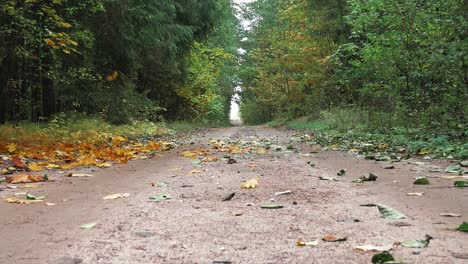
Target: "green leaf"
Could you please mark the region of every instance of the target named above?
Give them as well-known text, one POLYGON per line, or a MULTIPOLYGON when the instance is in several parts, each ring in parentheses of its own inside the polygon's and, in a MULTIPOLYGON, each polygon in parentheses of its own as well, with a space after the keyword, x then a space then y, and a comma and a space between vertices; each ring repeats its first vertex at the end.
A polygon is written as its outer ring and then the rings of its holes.
POLYGON ((426 185, 430 184, 430 181, 426 178, 419 178, 415 180, 414 183, 416 185, 426 185))
POLYGON ((428 246, 430 241, 433 238, 430 236, 426 235, 426 238, 422 240, 414 240, 406 241, 401 243, 401 246, 409 248, 424 248, 428 246))
POLYGON ((454 184, 455 187, 468 187, 468 181, 455 181, 454 184))
POLYGON ((459 165, 451 165, 447 167, 446 172, 451 173, 459 173, 461 170, 461 166, 459 165))
POLYGON ((171 195, 169 194, 159 194, 161 195, 150 196, 149 199, 151 200, 158 201, 162 201, 171 199, 171 195))
POLYGON ((45 196, 35 196, 29 193, 26 194, 26 199, 29 200, 41 200, 45 199, 45 196))
POLYGON ((464 223, 460 225, 457 229, 458 231, 467 232, 468 232, 468 222, 462 222, 464 223))
POLYGON ((395 260, 393 256, 389 253, 387 252, 383 252, 378 254, 377 254, 372 257, 372 263, 374 264, 378 264, 385 263, 390 261, 394 261, 395 260))
POLYGON ((271 204, 266 204, 259 206, 264 209, 280 209, 284 207, 283 205, 271 204))
POLYGON ((200 160, 195 160, 190 163, 193 165, 201 165, 202 163, 202 161, 200 160))
POLYGON ((378 204, 377 206, 383 218, 390 219, 402 219, 406 218, 406 216, 400 212, 395 209, 392 208, 381 204, 378 204))

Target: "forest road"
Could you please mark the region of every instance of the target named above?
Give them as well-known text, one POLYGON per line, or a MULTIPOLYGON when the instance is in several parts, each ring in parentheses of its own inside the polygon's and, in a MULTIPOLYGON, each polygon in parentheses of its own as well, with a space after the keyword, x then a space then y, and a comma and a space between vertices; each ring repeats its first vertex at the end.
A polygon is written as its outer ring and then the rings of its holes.
MULTIPOLYGON (((353 248, 360 245, 393 246, 391 253, 398 259, 407 263, 467 263, 468 234, 454 229, 468 219, 468 188, 453 188, 453 179, 442 178, 448 173, 429 173, 429 165, 447 166, 447 162, 435 160, 416 164, 405 161, 394 163, 395 169, 383 169, 388 163, 366 160, 349 153, 322 150, 296 139, 301 132, 275 129, 261 126, 257 127, 236 126, 227 128, 209 129, 194 135, 192 144, 184 144, 151 159, 133 161, 106 169, 80 168, 80 172, 93 173, 94 177, 70 178, 58 173, 50 174, 57 181, 42 184, 42 188, 32 190, 34 194, 47 196, 46 201, 57 205, 48 206, 43 203, 29 205, 0 203, 0 263, 49 263, 58 264, 81 263, 327 263, 370 263, 375 252, 364 252, 353 248), (402 220, 383 219, 377 208, 359 206, 367 203, 382 204, 393 208, 408 216, 402 220), (199 149, 209 150, 219 161, 198 163, 180 153, 199 149), (225 140, 225 147, 240 153, 233 143, 252 148, 250 152, 233 154, 214 150, 212 139, 225 140), (433 238, 427 248, 406 248, 393 243, 425 238, 426 234, 433 238), (376 182, 354 183, 350 181, 371 172, 379 176, 376 182), (413 185, 414 177, 430 175, 431 184, 427 186, 413 185), (241 189, 241 182, 257 177, 259 181, 256 189, 241 189), (342 242, 326 242, 321 239, 329 233, 348 238, 342 242), (112 200, 103 200, 104 196, 115 193, 130 193, 129 197, 112 200), (318 245, 299 247, 296 242, 300 239, 307 241, 317 240, 318 245), (265 204, 283 205, 282 209, 266 209, 259 207, 265 204), (159 200, 170 194, 171 200, 151 201, 148 197, 156 195, 159 200), (461 217, 441 217, 440 213, 458 213, 461 217), (82 224, 97 223, 92 229, 79 229, 82 224), (336 177, 338 181, 320 180, 319 176, 336 177), (221 158, 228 154, 237 164, 221 158), (341 169, 346 169, 346 176, 336 176, 341 169), (407 196, 416 192, 424 192, 423 196, 407 196), (228 201, 221 201, 232 193, 236 194, 228 201), (263 153, 262 145, 269 145, 270 149, 263 153), (405 222, 409 226, 394 226, 399 222, 405 222), (274 195, 289 190, 290 194, 274 195)), ((0 196, 7 197, 26 190, 3 189, 0 196)))

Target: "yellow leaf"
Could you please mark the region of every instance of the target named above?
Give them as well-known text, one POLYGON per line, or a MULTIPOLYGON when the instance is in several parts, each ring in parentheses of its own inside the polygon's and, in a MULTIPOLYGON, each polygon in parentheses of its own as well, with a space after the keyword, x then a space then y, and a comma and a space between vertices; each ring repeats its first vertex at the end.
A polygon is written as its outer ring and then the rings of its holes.
POLYGON ((118 73, 119 72, 115 71, 114 72, 107 76, 106 77, 106 81, 115 81, 118 77, 118 73))
POLYGON ((198 156, 198 154, 193 152, 187 151, 185 151, 181 153, 182 156, 187 157, 193 159, 197 158, 198 156))
POLYGON ((65 49, 63 50, 62 51, 67 54, 71 54, 72 53, 68 50, 65 49))
POLYGON ((3 199, 8 203, 12 203, 27 204, 31 204, 36 203, 43 202, 43 200, 31 200, 15 197, 11 197, 3 199))
POLYGON ((201 160, 204 162, 214 162, 219 160, 219 158, 217 157, 206 157, 201 160))
POLYGON ((187 173, 192 174, 202 173, 202 171, 200 170, 194 170, 196 169, 192 170, 187 173))
POLYGON ((244 188, 248 189, 251 188, 256 188, 259 183, 259 178, 257 177, 258 178, 254 178, 247 181, 241 184, 241 187, 244 188))
POLYGON ((53 169, 60 168, 60 166, 56 164, 47 164, 46 167, 48 169, 53 169))
POLYGON ((77 46, 79 44, 77 42, 72 40, 68 40, 68 44, 69 43, 74 46, 77 46))
POLYGON ((261 155, 262 155, 266 154, 267 150, 263 148, 259 148, 258 150, 257 148, 256 154, 261 155))
POLYGON ((257 164, 255 163, 250 163, 249 162, 248 167, 254 168, 257 167, 257 164))
POLYGON ((65 22, 58 22, 58 25, 61 27, 66 28, 70 28, 73 26, 69 23, 65 22))
POLYGON ((44 168, 38 164, 36 163, 33 163, 29 164, 28 168, 33 171, 42 171, 44 168))
POLYGON ((48 38, 44 39, 44 40, 47 45, 54 47, 52 46, 56 46, 56 44, 52 39, 48 38))
POLYGON ((108 168, 112 166, 112 164, 108 163, 100 163, 96 165, 97 167, 102 168, 108 168))
POLYGON ((66 176, 71 177, 92 177, 94 176, 90 174, 78 173, 70 173, 66 176))
POLYGON ((20 187, 23 189, 34 189, 41 188, 41 186, 39 185, 33 185, 27 184, 23 186, 20 187))
POLYGON ((17 144, 15 143, 9 143, 11 144, 7 145, 7 148, 10 153, 11 153, 15 152, 17 148, 17 144))

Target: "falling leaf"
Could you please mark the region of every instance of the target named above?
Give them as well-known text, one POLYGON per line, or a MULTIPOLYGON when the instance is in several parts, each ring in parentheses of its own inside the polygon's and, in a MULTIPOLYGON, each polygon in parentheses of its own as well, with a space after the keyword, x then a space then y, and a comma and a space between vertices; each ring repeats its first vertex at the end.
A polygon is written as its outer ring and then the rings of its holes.
POLYGON ((424 192, 416 192, 412 193, 406 193, 407 196, 420 196, 424 195, 424 192))
POLYGON ((151 200, 158 201, 162 201, 171 199, 171 195, 167 194, 159 194, 161 195, 150 196, 149 199, 151 200))
POLYGON ((458 231, 467 232, 468 232, 468 222, 462 222, 464 223, 460 225, 457 229, 458 231))
POLYGON ((433 238, 430 236, 426 235, 425 239, 421 240, 414 240, 406 241, 401 243, 401 246, 409 248, 423 248, 428 246, 430 241, 433 238))
POLYGON ((326 242, 339 242, 346 241, 347 239, 347 237, 343 237, 334 235, 332 234, 330 234, 325 236, 321 239, 326 242))
POLYGON ((393 247, 393 245, 391 243, 390 245, 384 246, 365 245, 363 245, 353 247, 357 250, 368 251, 388 251, 392 249, 393 247))
POLYGON ((5 178, 7 183, 15 184, 22 183, 41 182, 46 180, 42 177, 44 176, 29 174, 17 174, 19 175, 15 175, 7 176, 5 178))
POLYGON ((299 239, 296 244, 301 247, 308 246, 318 246, 319 241, 318 240, 312 241, 303 241, 300 239, 299 239))
POLYGON ((103 196, 103 200, 112 200, 116 199, 129 197, 131 195, 128 193, 118 193, 114 194, 108 195, 104 197, 103 196))
POLYGON ((30 164, 29 164, 28 168, 33 171, 41 171, 45 168, 36 163, 32 163, 30 164))
POLYGON ((69 177, 93 177, 94 175, 82 173, 70 173, 66 176, 69 177))
POLYGON ((248 180, 241 184, 241 187, 244 188, 249 189, 249 188, 253 189, 256 188, 259 183, 259 178, 257 178, 259 177, 248 180))
POLYGON ((451 213, 441 213, 440 216, 447 217, 459 217, 463 216, 461 214, 451 213))
POLYGON ((271 204, 266 204, 259 206, 264 209, 280 209, 284 207, 283 205, 271 204))
POLYGON ((80 229, 89 230, 93 228, 98 224, 96 223, 90 223, 86 224, 82 225, 81 224, 80 229))

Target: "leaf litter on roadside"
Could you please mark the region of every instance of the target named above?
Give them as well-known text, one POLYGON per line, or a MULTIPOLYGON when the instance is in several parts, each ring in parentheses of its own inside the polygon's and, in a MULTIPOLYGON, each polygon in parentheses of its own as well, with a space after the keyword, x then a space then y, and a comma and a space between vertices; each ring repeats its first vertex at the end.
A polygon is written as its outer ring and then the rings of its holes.
POLYGON ((6 182, 11 184, 26 183, 38 182, 42 182, 46 181, 43 176, 39 175, 31 174, 18 174, 16 175, 6 176, 5 179, 6 182))

